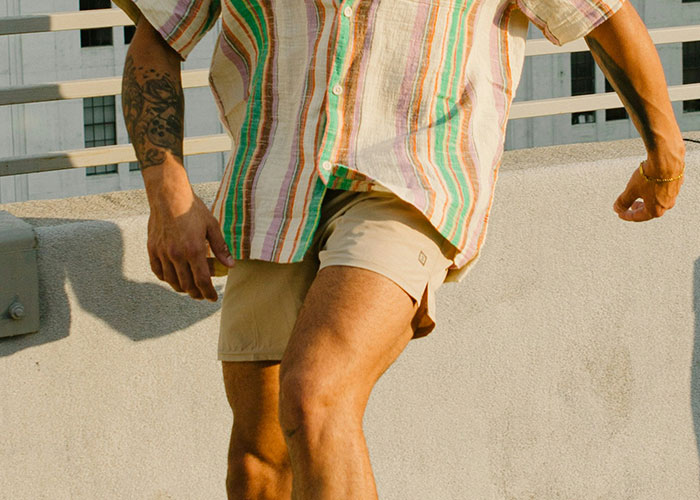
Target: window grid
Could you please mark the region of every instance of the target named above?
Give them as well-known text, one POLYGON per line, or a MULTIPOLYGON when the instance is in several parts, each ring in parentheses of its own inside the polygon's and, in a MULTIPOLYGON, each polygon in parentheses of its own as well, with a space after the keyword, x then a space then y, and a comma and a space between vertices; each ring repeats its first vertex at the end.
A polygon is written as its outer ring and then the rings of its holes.
MULTIPOLYGON (((84 125, 85 147, 94 147, 112 145, 116 144, 116 131, 115 96, 103 96, 83 99, 84 125)), ((117 173, 117 164, 105 165, 86 168, 86 175, 90 176, 113 173, 117 173)))
MULTIPOLYGON (((112 30, 111 26, 106 28, 102 28, 86 29, 80 30, 81 43, 81 47, 108 46, 113 46, 112 30)), ((79 10, 83 10, 106 9, 111 8, 111 4, 110 0, 80 0, 79 5, 79 10)))
MULTIPOLYGON (((605 109, 606 121, 624 120, 628 118, 628 115, 624 107, 619 108, 605 109)), ((613 92, 614 89, 606 78, 605 81, 605 92, 613 92)))
MULTIPOLYGON (((591 94, 595 93, 595 63, 590 52, 574 52, 570 54, 571 72, 571 96, 591 94)), ((595 122, 595 110, 575 113, 571 113, 572 125, 595 122)))
MULTIPOLYGON (((700 41, 695 41, 691 42, 682 42, 682 62, 683 84, 700 83, 700 41)), ((683 112, 695 112, 700 111, 700 99, 683 101, 683 112)))

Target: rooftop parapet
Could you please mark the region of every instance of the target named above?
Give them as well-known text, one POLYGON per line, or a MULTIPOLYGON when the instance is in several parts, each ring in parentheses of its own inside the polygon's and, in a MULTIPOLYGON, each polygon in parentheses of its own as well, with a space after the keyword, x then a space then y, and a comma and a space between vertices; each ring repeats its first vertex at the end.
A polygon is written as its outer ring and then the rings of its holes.
MULTIPOLYGON (((499 176, 486 244, 479 262, 461 284, 447 284, 438 291, 438 328, 426 338, 414 342, 379 382, 369 406, 365 428, 382 499, 662 498, 687 499, 700 497, 698 459, 700 427, 700 204, 700 151, 689 141, 685 182, 675 207, 659 219, 639 224, 620 221, 611 206, 644 153, 640 142, 628 141, 508 152, 499 176)), ((216 355, 219 304, 197 302, 171 290, 151 274, 146 253, 147 204, 143 191, 129 192, 0 206, 32 226, 37 235, 41 327, 38 333, 0 340, 0 430, 0 485, 6 498, 137 499, 223 498, 227 441, 231 423, 216 355)), ((204 201, 213 199, 215 184, 195 186, 204 201)))

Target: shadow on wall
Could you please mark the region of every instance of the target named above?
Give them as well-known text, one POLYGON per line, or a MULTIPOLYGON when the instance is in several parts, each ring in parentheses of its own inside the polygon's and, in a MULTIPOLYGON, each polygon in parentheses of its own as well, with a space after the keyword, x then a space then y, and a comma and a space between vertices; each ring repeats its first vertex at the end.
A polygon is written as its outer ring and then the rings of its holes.
MULTIPOLYGON (((47 226, 51 221, 43 219, 24 219, 36 228, 40 249, 38 262, 39 274, 40 328, 38 333, 0 339, 0 357, 7 356, 27 348, 52 342, 67 337, 70 333, 72 312, 66 284, 70 283, 71 293, 82 309, 108 324, 111 329, 137 341, 159 337, 179 331, 216 313, 220 307, 220 302, 196 301, 186 295, 177 293, 166 284, 132 281, 123 275, 124 243, 120 228, 112 222, 88 220, 61 220, 59 225, 47 226)), ((144 272, 150 272, 144 243, 144 272)), ((220 285, 217 290, 221 298, 222 290, 220 285)))
POLYGON ((694 432, 696 439, 696 448, 700 458, 700 258, 694 262, 693 283, 693 308, 695 315, 694 341, 691 372, 691 409, 693 417, 694 432))

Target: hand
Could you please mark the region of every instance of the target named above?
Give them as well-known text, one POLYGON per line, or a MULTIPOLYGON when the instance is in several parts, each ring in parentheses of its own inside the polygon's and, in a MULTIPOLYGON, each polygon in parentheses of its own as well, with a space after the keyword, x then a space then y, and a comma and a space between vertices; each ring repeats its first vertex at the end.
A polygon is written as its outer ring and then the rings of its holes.
MULTIPOLYGON (((637 167, 631 177, 624 191, 615 202, 613 208, 621 219, 629 221, 639 222, 662 216, 665 212, 673 207, 684 178, 669 182, 661 182, 647 181, 640 173, 637 167)), ((662 177, 654 173, 659 170, 654 167, 654 163, 649 159, 643 162, 643 169, 647 176, 662 177)), ((678 171, 669 177, 674 177, 682 172, 679 168, 678 171)))
POLYGON ((211 301, 216 301, 218 297, 212 283, 210 268, 207 262, 207 240, 217 260, 227 267, 232 267, 234 263, 219 227, 217 220, 198 197, 190 191, 169 199, 167 202, 152 206, 148 224, 148 251, 152 270, 158 278, 170 284, 175 291, 188 293, 194 299, 206 298, 211 301))

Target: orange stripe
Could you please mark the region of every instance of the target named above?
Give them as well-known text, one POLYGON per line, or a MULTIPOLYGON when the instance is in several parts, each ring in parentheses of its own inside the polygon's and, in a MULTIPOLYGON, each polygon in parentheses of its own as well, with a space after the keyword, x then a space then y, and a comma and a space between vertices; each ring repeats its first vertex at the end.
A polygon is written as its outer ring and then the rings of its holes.
MULTIPOLYGON (((502 53, 505 57, 506 80, 508 84, 505 86, 506 92, 506 99, 505 114, 503 122, 501 126, 501 137, 505 137, 505 130, 507 125, 509 112, 512 100, 512 79, 508 39, 509 37, 508 26, 512 12, 512 10, 517 7, 512 3, 506 10, 502 19, 501 27, 502 39, 505 49, 502 53)), ((489 211, 492 204, 495 191, 495 184, 498 173, 496 168, 494 171, 494 178, 488 204, 488 209, 485 213, 484 219, 484 223, 475 248, 477 255, 485 237, 489 211)), ((466 244, 466 236, 464 242, 460 242, 462 247, 466 244)), ((500 158, 497 163, 500 165, 500 158)))
MULTIPOLYGON (((465 242, 468 234, 469 221, 472 219, 479 193, 478 173, 474 164, 474 160, 471 155, 468 141, 474 140, 469 133, 469 125, 474 123, 476 117, 473 110, 471 101, 466 102, 466 99, 470 99, 469 95, 463 90, 460 102, 464 111, 459 130, 460 136, 458 137, 465 175, 468 179, 469 185, 470 204, 467 216, 464 222, 465 228, 462 238, 465 242)), ((468 17, 467 26, 468 48, 467 46, 465 57, 467 61, 473 47, 474 33, 474 26, 480 10, 484 3, 479 0, 476 0, 468 17)))
MULTIPOLYGON (((464 205, 464 198, 460 184, 453 170, 456 166, 450 165, 449 171, 452 172, 452 179, 457 187, 458 194, 460 201, 460 205, 464 205)), ((448 195, 443 208, 441 217, 436 227, 443 227, 448 212, 447 208, 451 202, 448 195)), ((468 24, 470 18, 474 18, 475 7, 473 4, 467 13, 468 24)), ((453 63, 454 71, 457 71, 456 58, 457 51, 455 49, 453 59, 453 63)), ((448 189, 444 185, 442 174, 439 178, 444 190, 443 192, 448 193, 448 189)), ((459 15, 459 21, 458 26, 462 26, 462 18, 464 14, 464 10, 462 10, 459 15)), ((464 56, 464 60, 467 61, 471 47, 469 46, 465 52, 464 56)), ((445 141, 449 148, 449 138, 448 134, 445 134, 445 141)), ((456 230, 457 231, 459 226, 455 224, 453 231, 453 235, 456 230)), ((457 133, 457 139, 460 140, 460 131, 458 128, 457 133)), ((474 200, 470 200, 470 210, 474 204, 474 200)), ((454 80, 454 76, 451 83, 450 81, 450 89, 452 89, 452 85, 454 80)), ((462 71, 458 74, 463 75, 465 71, 462 71)), ((459 67, 463 69, 463 65, 459 67)), ((468 37, 468 43, 470 40, 468 37)))
MULTIPOLYGON (((200 2, 195 6, 195 10, 190 12, 183 25, 181 24, 176 30, 177 35, 173 38, 169 38, 172 42, 172 44, 176 44, 189 28, 196 18, 201 9, 205 2, 200 2)), ((186 51, 188 46, 200 38, 197 36, 201 30, 201 28, 193 35, 191 35, 187 43, 179 50, 186 51)))
MULTIPOLYGON (((315 3, 318 10, 318 14, 319 24, 313 53, 313 57, 310 64, 310 80, 313 91, 316 73, 316 61, 320 43, 322 37, 320 35, 323 31, 326 23, 325 8, 320 1, 315 3)), ((289 231, 291 220, 290 214, 293 213, 301 175, 297 175, 293 183, 291 191, 291 198, 288 204, 289 208, 283 228, 280 234, 280 240, 284 242, 289 231)), ((304 199, 304 207, 310 206, 310 196, 313 191, 314 181, 314 176, 312 175, 309 183, 306 187, 306 191, 304 199)), ((300 235, 304 225, 304 221, 302 221, 297 228, 294 240, 291 254, 294 255, 300 240, 300 235)), ((320 114, 316 126, 314 138, 315 140, 318 136, 321 125, 320 114)), ((282 250, 285 244, 278 246, 274 256, 276 260, 280 257, 282 250)), ((300 149, 303 150, 304 145, 303 140, 305 136, 304 129, 301 129, 300 149)), ((309 99, 308 104, 304 113, 306 124, 306 117, 311 104, 312 99, 309 99)), ((328 102, 324 94, 324 98, 322 102, 321 109, 325 109, 324 105, 328 102)), ((330 43, 326 53, 330 53, 331 47, 330 43)), ((319 153, 315 149, 314 154, 319 153)), ((311 160, 315 163, 315 157, 311 160)), ((306 164, 302 163, 302 168, 306 164)), ((326 75, 329 75, 328 69, 326 75)))
MULTIPOLYGON (((247 37, 251 47, 255 50, 256 62, 258 57, 258 47, 255 38, 245 20, 240 16, 238 12, 234 10, 229 2, 225 2, 228 11, 231 16, 236 22, 239 28, 244 32, 247 37)), ((235 46, 248 57, 247 58, 249 69, 249 73, 251 77, 254 71, 253 62, 251 55, 248 51, 243 43, 240 43, 235 46)), ((227 23, 222 23, 225 32, 232 42, 239 41, 236 36, 227 23)))
MULTIPOLYGON (((427 55, 421 56, 421 60, 425 62, 422 73, 418 77, 420 83, 417 97, 413 101, 413 106, 411 112, 411 126, 409 132, 417 131, 419 129, 418 122, 423 100, 423 94, 430 64, 431 54, 438 20, 437 7, 433 8, 431 12, 432 20, 426 36, 427 42, 425 46, 427 50, 427 55)), ((430 184, 423 168, 419 160, 417 135, 411 132, 411 155, 415 160, 415 168, 423 184, 429 186, 430 184)), ((434 190, 428 191, 428 206, 424 208, 426 217, 430 218, 434 209, 436 196, 434 190)), ((430 135, 426 134, 428 156, 430 156, 430 135)))

